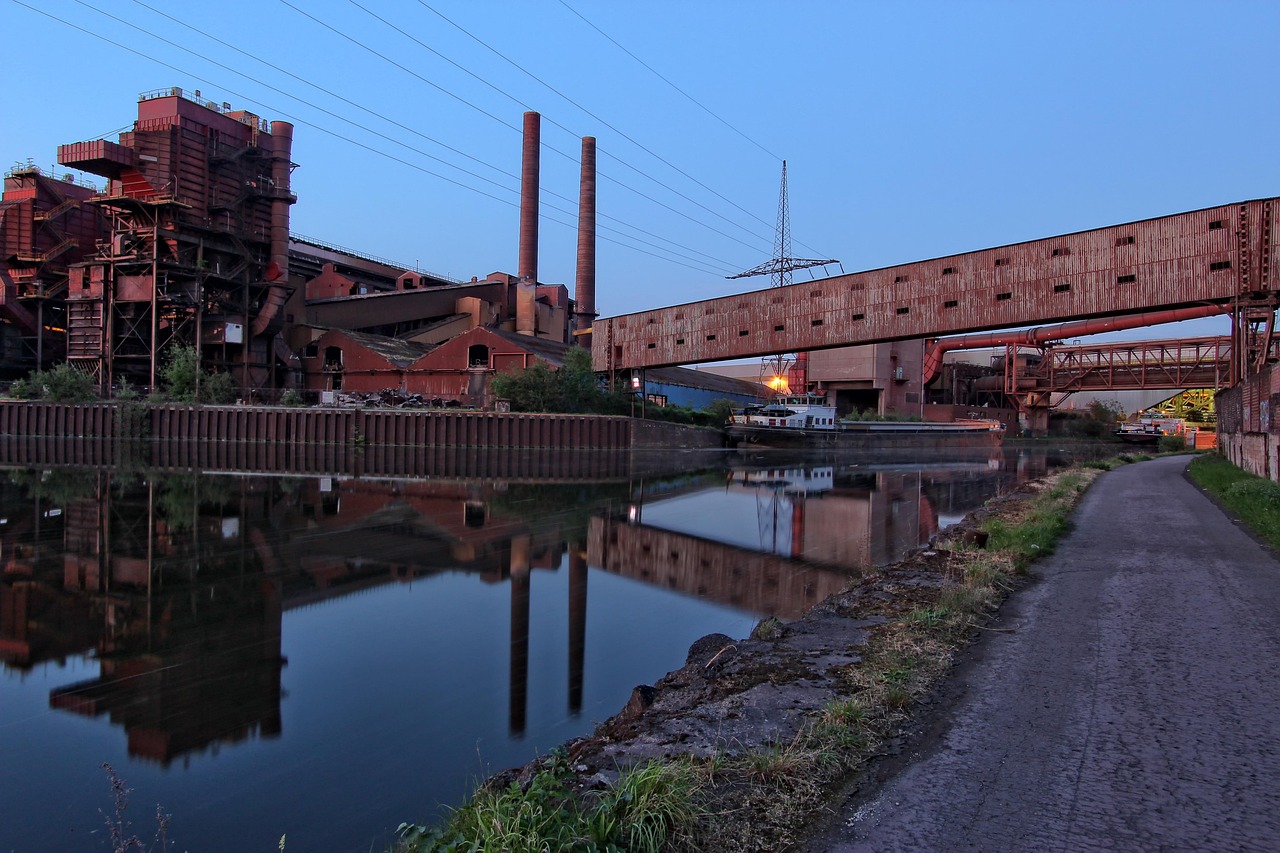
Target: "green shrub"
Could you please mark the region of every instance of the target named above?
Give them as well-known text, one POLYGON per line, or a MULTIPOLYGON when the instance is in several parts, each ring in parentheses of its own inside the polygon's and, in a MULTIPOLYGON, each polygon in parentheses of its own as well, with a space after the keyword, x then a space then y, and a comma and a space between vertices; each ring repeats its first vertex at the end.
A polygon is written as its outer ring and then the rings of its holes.
POLYGON ((84 402, 97 398, 94 380, 88 375, 76 369, 67 362, 64 362, 46 371, 33 371, 28 378, 17 380, 11 384, 10 394, 20 399, 43 399, 55 402, 84 402))
POLYGON ((1164 453, 1171 453, 1184 451, 1186 448, 1186 441, 1184 436, 1180 435, 1164 435, 1159 438, 1157 445, 1158 451, 1164 453))

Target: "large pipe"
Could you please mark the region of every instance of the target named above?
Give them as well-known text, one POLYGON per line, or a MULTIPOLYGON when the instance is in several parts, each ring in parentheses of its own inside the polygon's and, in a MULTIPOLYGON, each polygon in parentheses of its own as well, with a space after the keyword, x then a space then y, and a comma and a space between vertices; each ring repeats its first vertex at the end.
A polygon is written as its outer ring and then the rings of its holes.
POLYGON ((524 335, 536 335, 536 289, 538 278, 539 177, 540 167, 540 114, 533 111, 524 112, 521 188, 518 276, 516 296, 516 333, 524 335))
POLYGON ((287 291, 283 284, 287 282, 290 208, 293 200, 290 192, 291 146, 294 127, 292 123, 283 121, 272 121, 271 126, 272 150, 271 226, 270 230, 269 261, 265 277, 269 283, 267 297, 251 325, 252 337, 260 336, 269 328, 286 299, 287 291))
MULTIPOLYGON (((580 333, 590 329, 596 315, 595 300, 596 278, 596 141, 594 137, 582 137, 581 153, 580 188, 575 296, 575 330, 580 333)), ((589 349, 591 343, 590 335, 579 336, 579 343, 589 349)))
POLYGON ((1017 331, 1000 331, 959 336, 936 340, 929 349, 924 360, 922 384, 928 385, 940 372, 944 355, 947 351, 1009 345, 1035 346, 1051 341, 1162 324, 1228 313, 1229 307, 1217 305, 1201 305, 1182 308, 1120 316, 1082 320, 1017 331))

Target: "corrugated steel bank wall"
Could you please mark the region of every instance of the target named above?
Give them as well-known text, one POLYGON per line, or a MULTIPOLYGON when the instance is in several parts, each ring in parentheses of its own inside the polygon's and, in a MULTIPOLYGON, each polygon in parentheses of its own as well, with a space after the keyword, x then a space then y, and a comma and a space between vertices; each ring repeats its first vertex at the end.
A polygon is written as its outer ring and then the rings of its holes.
POLYGON ((496 470, 513 477, 567 476, 572 477, 613 476, 618 463, 606 461, 613 451, 642 448, 719 446, 719 433, 662 423, 637 423, 628 418, 603 416, 248 407, 204 407, 169 405, 137 409, 109 403, 71 404, 0 402, 0 462, 12 464, 64 464, 113 465, 124 455, 140 465, 227 470, 402 476, 488 476, 496 470), (141 431, 127 422, 130 417, 150 420, 150 439, 134 439, 141 431))
POLYGON ((1215 405, 1218 421, 1218 448, 1223 455, 1236 465, 1254 475, 1280 481, 1280 406, 1280 370, 1268 365, 1258 375, 1249 377, 1246 381, 1217 395, 1215 405))

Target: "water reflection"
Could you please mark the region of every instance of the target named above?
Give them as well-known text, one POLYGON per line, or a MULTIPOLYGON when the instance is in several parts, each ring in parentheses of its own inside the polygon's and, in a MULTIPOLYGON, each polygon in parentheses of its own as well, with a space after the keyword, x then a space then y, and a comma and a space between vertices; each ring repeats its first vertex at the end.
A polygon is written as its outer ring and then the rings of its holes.
POLYGON ((269 848, 284 830, 301 849, 365 849, 402 819, 430 819, 434 802, 459 802, 474 775, 514 764, 582 732, 620 708, 632 688, 680 665, 690 641, 714 630, 741 636, 762 616, 796 617, 864 572, 921 544, 947 522, 1051 463, 1017 456, 911 464, 833 459, 736 460, 671 477, 616 477, 605 482, 478 479, 376 480, 323 477, 261 477, 72 469, 14 470, 0 475, 0 697, 0 784, 27 797, 0 842, 25 849, 65 849, 68 829, 93 830, 106 793, 92 769, 110 759, 150 802, 162 802, 204 849, 269 848), (86 730, 74 720, 107 722, 86 730))

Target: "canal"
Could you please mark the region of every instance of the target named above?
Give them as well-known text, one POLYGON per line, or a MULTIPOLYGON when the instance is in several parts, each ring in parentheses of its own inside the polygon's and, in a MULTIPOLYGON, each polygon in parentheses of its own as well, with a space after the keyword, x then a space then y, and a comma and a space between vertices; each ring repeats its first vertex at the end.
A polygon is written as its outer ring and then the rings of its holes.
POLYGON ((275 850, 283 834, 289 850, 381 851, 400 821, 429 822, 466 798, 477 779, 543 753, 619 711, 634 688, 682 665, 689 644, 711 631, 744 637, 762 617, 795 618, 875 565, 893 561, 988 499, 1056 466, 1107 451, 1084 447, 1070 451, 1008 448, 980 458, 882 459, 866 456, 668 455, 661 469, 620 467, 608 477, 496 476, 383 479, 56 467, 0 469, 0 776, 0 850, 51 851, 111 849, 104 820, 114 814, 105 763, 133 790, 125 817, 145 842, 155 833, 157 804, 170 816, 170 850, 275 850))

